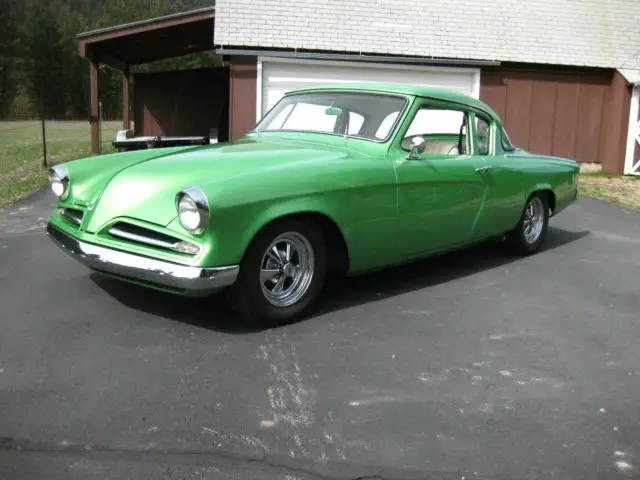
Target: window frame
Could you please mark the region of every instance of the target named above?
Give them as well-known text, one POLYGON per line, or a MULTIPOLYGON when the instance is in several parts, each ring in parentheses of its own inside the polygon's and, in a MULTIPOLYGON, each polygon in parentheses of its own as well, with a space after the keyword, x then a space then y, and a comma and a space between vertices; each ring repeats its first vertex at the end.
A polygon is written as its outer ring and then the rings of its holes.
MULTIPOLYGON (((398 131, 398 135, 395 142, 396 148, 403 152, 411 152, 402 147, 402 143, 418 114, 418 112, 425 108, 437 110, 460 111, 463 115, 463 119, 466 123, 465 145, 467 150, 466 154, 451 155, 450 158, 458 158, 472 155, 471 150, 474 146, 471 140, 470 123, 471 115, 473 111, 468 105, 460 103, 450 102, 438 99, 425 97, 416 97, 414 104, 410 111, 407 113, 403 128, 402 126, 398 131)), ((438 157, 441 155, 434 155, 419 153, 421 157, 425 156, 430 157, 438 157)))
POLYGON ((501 125, 500 132, 501 146, 504 151, 509 153, 517 151, 517 147, 514 145, 509 136, 504 125, 501 125), (505 138, 508 145, 507 147, 505 144, 505 138))
POLYGON ((480 111, 472 110, 473 126, 473 142, 474 146, 473 155, 488 157, 495 155, 495 143, 494 123, 491 117, 485 113, 480 111), (488 126, 488 140, 487 142, 489 147, 487 153, 480 153, 479 143, 479 137, 476 124, 476 119, 485 121, 488 126))

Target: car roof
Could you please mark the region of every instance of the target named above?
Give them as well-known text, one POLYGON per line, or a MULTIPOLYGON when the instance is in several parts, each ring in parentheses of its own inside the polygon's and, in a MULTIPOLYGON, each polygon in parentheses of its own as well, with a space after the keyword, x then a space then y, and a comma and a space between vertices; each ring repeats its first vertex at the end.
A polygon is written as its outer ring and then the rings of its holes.
POLYGON ((287 95, 306 92, 323 91, 352 91, 369 92, 388 93, 406 95, 428 98, 463 104, 482 110, 491 115, 499 121, 501 120, 495 111, 485 103, 468 95, 443 88, 428 87, 412 85, 400 84, 370 83, 337 83, 333 84, 319 85, 296 89, 288 92, 287 95))

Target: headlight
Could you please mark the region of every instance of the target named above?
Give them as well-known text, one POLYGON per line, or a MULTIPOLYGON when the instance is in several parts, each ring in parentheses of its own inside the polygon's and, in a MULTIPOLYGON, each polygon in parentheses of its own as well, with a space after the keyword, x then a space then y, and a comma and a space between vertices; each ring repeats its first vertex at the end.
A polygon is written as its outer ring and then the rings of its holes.
POLYGON ((208 202, 205 195, 198 189, 194 187, 190 187, 178 193, 176 197, 176 206, 179 219, 183 227, 193 233, 202 233, 208 227, 209 219, 209 211, 208 202))
POLYGON ((69 181, 69 177, 67 169, 62 165, 56 165, 49 170, 49 179, 51 188, 56 197, 61 198, 67 193, 68 189, 69 181))

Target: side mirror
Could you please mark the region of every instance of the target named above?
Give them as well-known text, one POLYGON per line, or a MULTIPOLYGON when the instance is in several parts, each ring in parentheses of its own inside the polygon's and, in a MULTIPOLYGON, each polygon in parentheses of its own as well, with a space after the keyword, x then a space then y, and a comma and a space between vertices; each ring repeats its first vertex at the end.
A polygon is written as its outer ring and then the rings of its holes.
POLYGON ((420 149, 424 146, 426 142, 424 138, 420 136, 412 137, 412 146, 410 151, 406 158, 410 160, 415 160, 420 159, 419 153, 420 149))

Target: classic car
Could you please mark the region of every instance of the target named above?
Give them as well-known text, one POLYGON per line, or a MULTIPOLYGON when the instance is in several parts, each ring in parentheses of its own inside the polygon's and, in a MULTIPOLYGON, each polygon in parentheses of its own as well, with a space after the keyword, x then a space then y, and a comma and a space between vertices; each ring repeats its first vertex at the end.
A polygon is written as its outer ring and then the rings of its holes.
POLYGON ((115 278, 182 295, 207 295, 223 291, 234 308, 246 317, 273 325, 291 321, 311 312, 330 274, 355 275, 462 248, 490 239, 501 239, 515 254, 526 255, 539 251, 546 237, 549 219, 577 200, 579 166, 573 160, 533 154, 513 146, 498 115, 485 103, 466 95, 446 90, 412 86, 359 84, 315 87, 288 92, 265 114, 252 131, 238 141, 210 145, 152 148, 86 158, 54 166, 50 171, 50 185, 59 202, 47 225, 47 234, 61 248, 90 269, 115 278))

